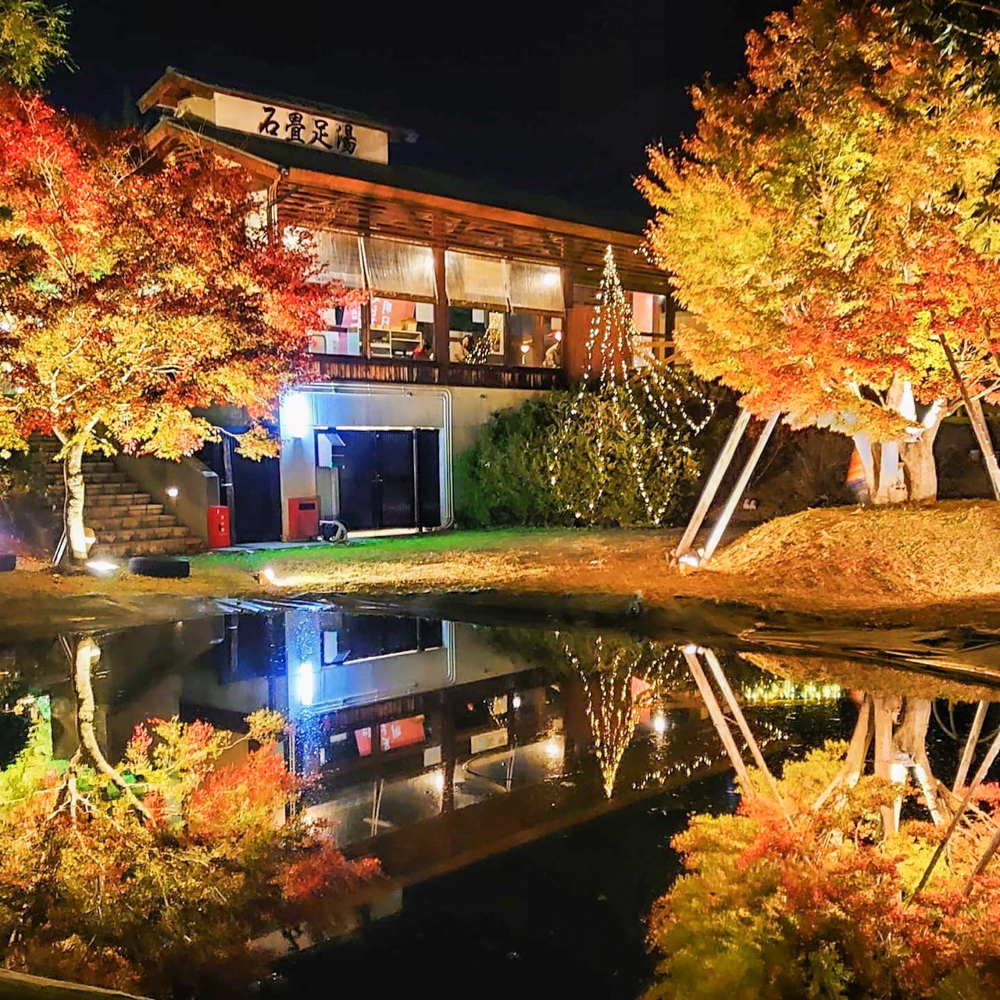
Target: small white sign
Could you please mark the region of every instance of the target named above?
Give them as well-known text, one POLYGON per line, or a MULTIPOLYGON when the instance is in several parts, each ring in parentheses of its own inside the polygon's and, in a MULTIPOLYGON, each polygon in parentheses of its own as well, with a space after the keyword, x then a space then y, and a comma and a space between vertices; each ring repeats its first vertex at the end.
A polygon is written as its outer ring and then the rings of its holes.
POLYGON ((488 750, 502 747, 507 744, 507 734, 505 729, 497 729, 486 733, 476 735, 471 737, 470 744, 471 753, 476 754, 488 750))
POLYGON ((424 768, 439 765, 442 759, 442 747, 439 745, 426 748, 424 752, 424 768))

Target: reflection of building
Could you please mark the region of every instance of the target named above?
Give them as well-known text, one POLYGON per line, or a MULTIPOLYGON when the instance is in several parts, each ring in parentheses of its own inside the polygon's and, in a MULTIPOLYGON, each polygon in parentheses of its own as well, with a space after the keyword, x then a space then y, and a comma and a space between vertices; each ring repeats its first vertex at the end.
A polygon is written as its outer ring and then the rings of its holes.
MULTIPOLYGON (((318 776, 306 799, 309 816, 328 821, 337 843, 352 851, 378 854, 390 872, 416 877, 584 820, 598 813, 727 766, 716 735, 690 700, 658 696, 650 713, 649 688, 632 661, 606 675, 622 683, 603 683, 546 655, 544 665, 518 653, 508 637, 501 644, 492 630, 463 623, 343 613, 321 605, 304 605, 271 613, 217 616, 173 625, 147 626, 100 637, 101 655, 94 677, 99 738, 109 759, 119 759, 135 724, 150 717, 204 719, 238 731, 246 715, 263 706, 283 712, 290 721, 287 754, 296 773, 318 776), (612 720, 609 726, 595 721, 595 713, 612 720)), ((34 675, 33 688, 53 695, 57 755, 73 754, 73 703, 66 656, 56 642, 34 675)), ((661 660, 634 643, 646 668, 661 660)))
MULTIPOLYGON (((305 229, 316 234, 321 276, 367 292, 366 304, 330 310, 312 339, 311 375, 281 409, 281 461, 244 462, 226 440, 202 457, 232 488, 221 499, 233 507, 236 539, 244 542, 315 535, 315 520, 341 519, 350 529, 433 528, 449 523, 453 512, 451 457, 469 446, 489 415, 582 375, 604 248, 613 245, 642 338, 655 355, 666 356, 674 320, 666 276, 639 253, 643 220, 580 209, 546 197, 506 192, 481 177, 472 182, 406 166, 406 146, 416 135, 341 109, 262 97, 167 70, 140 100, 141 107, 162 112, 149 134, 150 145, 160 152, 206 147, 248 168, 261 199, 260 221, 273 224, 290 241, 305 229), (309 503, 302 518, 288 502, 309 503)), ((204 535, 204 520, 190 504, 205 484, 193 474, 174 508, 204 535)), ((158 496, 156 475, 131 462, 130 472, 158 496)), ((240 430, 241 415, 216 413, 215 421, 240 430)))

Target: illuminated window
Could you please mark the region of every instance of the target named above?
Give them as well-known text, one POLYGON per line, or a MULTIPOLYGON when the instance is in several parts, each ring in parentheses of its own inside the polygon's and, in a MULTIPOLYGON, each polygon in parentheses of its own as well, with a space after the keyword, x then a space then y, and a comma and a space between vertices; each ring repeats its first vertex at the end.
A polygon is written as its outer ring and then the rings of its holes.
POLYGON ((663 362, 671 359, 673 347, 668 326, 668 305, 667 296, 663 294, 640 292, 630 292, 634 323, 639 333, 634 349, 634 359, 637 367, 647 364, 651 358, 663 362))

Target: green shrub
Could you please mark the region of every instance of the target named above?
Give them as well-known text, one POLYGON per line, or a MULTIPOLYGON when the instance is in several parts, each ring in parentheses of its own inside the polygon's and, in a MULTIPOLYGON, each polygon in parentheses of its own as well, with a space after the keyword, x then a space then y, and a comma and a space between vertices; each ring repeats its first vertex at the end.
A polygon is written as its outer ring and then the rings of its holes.
POLYGON ((455 462, 456 516, 464 526, 575 524, 613 526, 636 526, 675 523, 682 515, 698 476, 700 456, 684 412, 704 405, 694 394, 695 383, 680 375, 670 378, 676 396, 655 406, 647 393, 647 376, 638 372, 630 383, 587 392, 555 392, 494 414, 482 429, 478 442, 455 462))

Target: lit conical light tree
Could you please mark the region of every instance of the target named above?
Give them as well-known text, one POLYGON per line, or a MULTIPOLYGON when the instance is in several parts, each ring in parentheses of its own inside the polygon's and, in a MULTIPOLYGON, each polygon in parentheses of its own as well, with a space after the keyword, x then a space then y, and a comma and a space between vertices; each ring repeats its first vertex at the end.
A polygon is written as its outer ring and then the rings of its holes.
POLYGON ((575 650, 567 644, 563 650, 568 663, 581 677, 584 683, 585 709, 593 738, 595 751, 605 796, 611 798, 623 757, 631 742, 642 712, 652 705, 670 666, 669 658, 650 644, 636 643, 606 643, 602 635, 597 635, 584 652, 575 650), (636 690, 633 680, 645 682, 641 690, 636 690))
POLYGON ((602 502, 606 498, 613 466, 624 459, 643 504, 649 523, 661 524, 672 506, 670 493, 653 487, 655 477, 680 477, 684 464, 695 461, 689 440, 703 429, 714 411, 714 403, 692 378, 657 359, 643 344, 622 284, 610 244, 605 250, 603 273, 587 341, 584 376, 569 412, 569 419, 558 432, 548 465, 550 483, 563 494, 567 510, 578 519, 590 522, 602 519, 602 502), (597 423, 591 445, 597 488, 577 497, 564 471, 568 451, 578 446, 574 423, 584 419, 595 397, 605 405, 607 411, 597 423))

